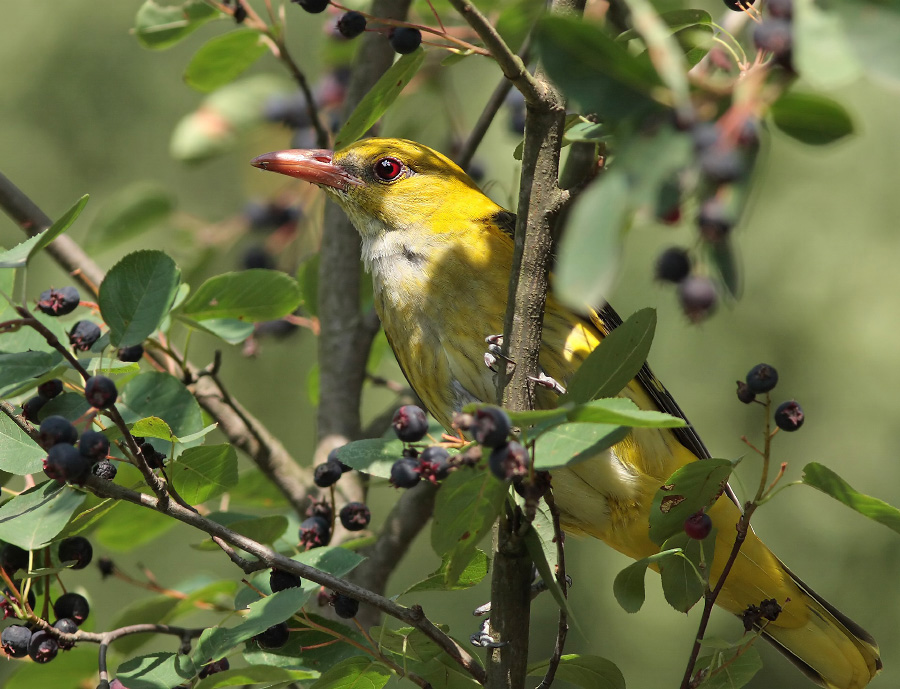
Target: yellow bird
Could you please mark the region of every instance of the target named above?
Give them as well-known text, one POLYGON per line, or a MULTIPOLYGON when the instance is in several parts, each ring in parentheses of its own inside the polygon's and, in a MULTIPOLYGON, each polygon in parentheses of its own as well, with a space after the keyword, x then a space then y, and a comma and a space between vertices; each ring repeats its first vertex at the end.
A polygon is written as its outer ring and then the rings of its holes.
MULTIPOLYGON (((431 413, 448 430, 454 413, 470 402, 495 401, 494 379, 483 359, 485 336, 502 332, 513 249, 514 215, 491 201, 459 167, 441 153, 409 140, 368 138, 335 153, 327 150, 288 150, 265 154, 253 160, 252 165, 319 185, 343 208, 360 234, 363 260, 373 279, 376 310, 405 377, 431 413)), ((552 486, 566 531, 597 537, 634 559, 643 558, 659 550, 648 536, 649 511, 654 494, 677 468, 710 455, 691 427, 680 429, 634 429, 625 439, 593 459, 552 472, 552 486)), ((814 681, 830 689, 861 689, 882 668, 875 640, 795 577, 751 531, 716 603, 734 615, 774 597, 784 610, 765 627, 764 634, 814 681)), ((584 318, 563 307, 550 294, 546 303, 540 364, 542 371, 565 386, 573 371, 620 321, 608 306, 584 318)), ((721 497, 709 511, 718 533, 710 580, 715 584, 731 549, 740 509, 727 497, 721 497)), ((646 368, 621 393, 643 408, 684 416, 666 390, 646 368)), ((538 389, 537 407, 553 408, 557 397, 551 390, 538 389)))

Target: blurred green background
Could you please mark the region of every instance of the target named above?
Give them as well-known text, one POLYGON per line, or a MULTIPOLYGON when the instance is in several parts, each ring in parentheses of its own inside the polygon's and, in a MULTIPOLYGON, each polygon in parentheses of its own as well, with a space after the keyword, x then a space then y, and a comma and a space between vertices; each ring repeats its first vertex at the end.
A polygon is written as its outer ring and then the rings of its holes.
MULTIPOLYGON (((900 154, 896 125, 900 93, 885 83, 858 82, 835 94, 855 115, 858 134, 837 146, 812 149, 775 134, 767 135, 755 199, 735 237, 743 260, 744 296, 698 327, 687 324, 671 290, 652 282, 653 259, 664 246, 693 242, 693 228, 641 227, 629 234, 621 276, 611 300, 623 315, 648 305, 657 307, 660 321, 650 361, 716 455, 731 458, 747 454, 740 435, 759 436, 760 409, 739 404, 733 382, 762 360, 781 372, 775 398, 800 400, 808 417, 802 432, 776 438, 776 460, 789 462, 787 480, 797 479, 806 461, 823 462, 862 491, 900 505, 900 357, 897 353, 900 271, 900 196, 895 168, 900 154)), ((0 169, 54 218, 87 192, 92 201, 69 234, 81 241, 90 240, 93 220, 104 204, 133 183, 151 182, 167 189, 178 202, 175 219, 136 239, 93 254, 106 268, 135 247, 170 249, 195 287, 205 275, 239 268, 242 251, 262 239, 246 235, 241 213, 247 200, 283 192, 286 184, 249 167, 250 157, 289 145, 289 130, 271 124, 254 128, 231 152, 199 165, 174 161, 168 150, 173 127, 205 97, 183 84, 181 74, 191 54, 206 39, 232 27, 219 21, 167 52, 146 52, 129 33, 139 2, 84 3, 67 0, 7 3, 0 29, 0 61, 5 64, 0 101, 0 169)), ((886 669, 871 685, 875 689, 900 686, 900 543, 896 535, 805 487, 793 487, 755 516, 756 530, 799 576, 879 639, 886 669)), ((619 664, 631 689, 678 686, 699 614, 680 615, 666 605, 651 573, 645 609, 633 616, 622 612, 611 594, 612 578, 628 561, 599 543, 570 539, 567 557, 575 584, 571 596, 578 615, 566 650, 604 655, 619 664)), ((223 372, 232 392, 271 427, 302 464, 311 462, 315 412, 307 394, 309 372, 315 361, 314 337, 303 331, 284 341, 265 340, 258 358, 244 358, 239 347, 225 349, 223 372)), ((409 96, 387 117, 383 134, 408 136, 446 150, 453 130, 466 133, 500 74, 488 61, 471 59, 412 83, 409 96)), ((179 526, 160 544, 123 553, 97 546, 132 574, 143 561, 166 587, 202 574, 238 576, 222 557, 189 549, 200 537, 179 526)), ((478 154, 489 193, 502 204, 514 198, 517 170, 511 154, 517 141, 502 112, 478 154)), ((322 25, 328 15, 312 17, 288 5, 290 47, 313 82, 324 71, 318 54, 328 39, 322 25)), ((476 630, 476 621, 465 612, 487 599, 485 586, 461 594, 421 596, 427 612, 463 639, 476 630)), ((121 607, 144 593, 118 581, 101 586, 94 568, 66 579, 85 586, 94 601, 93 629, 103 629, 121 607)), ((776 689, 807 686, 800 674, 766 647, 764 670, 751 686, 776 689)), ((393 593, 437 567, 426 537, 418 542, 397 573, 393 593)), ((557 619, 550 600, 540 600, 533 617, 535 659, 549 654, 557 619)), ((321 202, 312 201, 298 242, 281 254, 279 267, 292 271, 314 240, 321 202)), ((70 281, 47 257, 38 258, 28 278, 29 296, 70 281)), ((376 484, 372 500, 376 522, 396 497, 392 488, 376 484)), ((370 419, 392 401, 388 392, 367 391, 365 416, 370 419)), ((216 343, 201 337, 191 346, 195 363, 206 364, 216 343)), ((741 628, 733 618, 717 614, 713 631, 737 637, 741 628)), ((8 247, 22 239, 14 223, 1 219, 0 244, 8 247)), ((51 667, 34 668, 14 686, 35 686, 48 678, 51 667)), ((273 58, 265 57, 254 71, 282 74, 273 58)), ((395 364, 385 363, 380 373, 402 381, 395 364)), ((748 455, 741 474, 756 477, 754 458, 748 455)), ((64 677, 54 676, 53 686, 69 689, 64 677)), ((1 663, 0 678, 18 664, 1 663)))

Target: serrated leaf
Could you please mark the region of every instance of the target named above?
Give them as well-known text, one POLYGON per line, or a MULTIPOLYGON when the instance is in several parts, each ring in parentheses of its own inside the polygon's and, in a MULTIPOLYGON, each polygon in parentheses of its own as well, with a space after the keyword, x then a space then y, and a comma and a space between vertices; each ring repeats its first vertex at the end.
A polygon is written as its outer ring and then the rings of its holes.
POLYGON ((0 268, 15 268, 24 267, 32 257, 43 249, 66 230, 78 217, 89 199, 89 195, 84 195, 79 200, 48 228, 22 242, 11 249, 0 252, 0 268))
POLYGON ((629 427, 615 425, 601 424, 564 423, 555 426, 542 433, 535 443, 534 456, 534 470, 546 470, 574 464, 593 458, 600 452, 614 445, 626 437, 630 431, 629 427))
MULTIPOLYGON (((165 372, 149 371, 137 375, 121 388, 120 393, 121 405, 117 405, 126 422, 130 424, 144 418, 154 416, 162 419, 177 437, 183 437, 199 432, 204 428, 199 404, 179 379, 165 372)), ((166 447, 161 443, 159 450, 166 447)))
POLYGON ((757 650, 751 647, 742 649, 739 656, 736 652, 719 654, 715 656, 705 656, 698 659, 697 668, 709 667, 710 671, 705 680, 699 685, 698 689, 739 689, 747 685, 750 681, 763 667, 762 661, 757 650))
POLYGON ((0 414, 0 470, 19 475, 25 475, 35 473, 42 469, 42 460, 47 454, 35 441, 8 417, 4 414, 0 414))
POLYGON ((170 467, 169 474, 178 492, 189 504, 196 505, 221 495, 237 483, 238 477, 236 452, 230 444, 188 448, 182 453, 177 461, 170 467))
POLYGON ((254 322, 280 318, 294 311, 300 303, 300 291, 296 281, 278 270, 251 269, 238 272, 227 273, 208 279, 191 295, 182 307, 183 313, 197 320, 231 318, 254 322))
POLYGON ((27 352, 0 353, 0 395, 6 396, 9 390, 25 383, 30 383, 31 379, 40 377, 47 373, 60 363, 63 357, 57 352, 25 351, 27 352))
POLYGON ((315 682, 311 685, 310 689, 379 689, 387 683, 391 675, 390 669, 381 663, 366 655, 347 658, 329 669, 315 682))
POLYGON ((389 479, 391 466, 401 457, 404 444, 398 439, 373 438, 350 442, 337 450, 337 457, 340 461, 357 470, 370 475, 382 478, 389 479))
POLYGON ((631 399, 614 397, 594 400, 583 405, 576 406, 568 414, 568 419, 573 422, 600 423, 646 428, 670 428, 683 427, 687 425, 684 419, 660 412, 651 410, 641 410, 631 399))
POLYGON ((351 114, 335 138, 335 150, 340 150, 363 136, 381 117, 400 94, 405 86, 415 75, 424 61, 425 51, 420 47, 413 52, 402 56, 384 73, 363 98, 351 114))
POLYGON ((172 259, 162 251, 144 250, 129 254, 111 268, 100 285, 98 301, 103 318, 110 329, 110 342, 113 347, 127 347, 141 343, 157 329, 173 303, 180 280, 180 272, 172 259))
POLYGON ((173 46, 208 21, 224 16, 213 7, 200 0, 189 0, 178 6, 163 6, 152 0, 146 0, 137 13, 133 32, 143 47, 156 50, 162 50, 173 46))
POLYGON ((648 557, 638 560, 622 570, 616 577, 613 584, 614 595, 622 608, 627 612, 632 613, 638 612, 642 606, 645 599, 645 574, 648 566, 669 557, 680 555, 680 549, 673 549, 656 553, 648 557))
POLYGON ((141 419, 134 423, 130 430, 131 434, 135 436, 147 438, 156 438, 168 441, 172 441, 175 437, 170 428, 161 418, 153 416, 141 419))
POLYGON ((177 685, 191 676, 187 672, 179 673, 174 661, 177 657, 175 653, 157 652, 129 659, 119 665, 117 671, 117 678, 130 689, 168 689, 177 685))
MULTIPOLYGON (((621 672, 613 662, 598 656, 569 654, 562 656, 555 676, 563 681, 571 683, 584 689, 625 689, 625 681, 621 672)), ((548 660, 538 664, 528 666, 528 676, 541 676, 545 674, 548 666, 548 660)))
POLYGON ((201 92, 210 92, 232 81, 238 77, 265 53, 267 49, 258 32, 246 28, 242 28, 210 39, 193 55, 185 71, 184 78, 186 83, 201 92))
POLYGON ((818 463, 808 463, 803 470, 802 482, 828 495, 861 514, 900 533, 900 510, 881 500, 859 492, 832 470, 818 463))
POLYGON ((807 93, 791 90, 783 93, 773 105, 770 110, 774 123, 782 132, 803 143, 814 145, 821 145, 833 143, 854 132, 854 123, 848 111, 838 102, 821 94, 807 93))
POLYGON ((457 581, 451 585, 447 581, 447 573, 450 562, 449 557, 443 558, 441 567, 425 579, 413 585, 400 595, 404 595, 415 592, 428 591, 462 590, 476 585, 482 581, 489 571, 490 562, 485 552, 477 548, 472 558, 460 574, 457 581))
POLYGON ((690 516, 702 509, 710 506, 724 489, 735 465, 730 460, 712 458, 689 463, 676 471, 656 493, 651 507, 649 537, 658 545, 683 530, 684 521, 690 516))
POLYGON ((85 499, 86 494, 52 480, 29 489, 5 502, 0 508, 0 539, 18 546, 26 550, 34 550, 48 544, 60 533, 74 513, 85 499))

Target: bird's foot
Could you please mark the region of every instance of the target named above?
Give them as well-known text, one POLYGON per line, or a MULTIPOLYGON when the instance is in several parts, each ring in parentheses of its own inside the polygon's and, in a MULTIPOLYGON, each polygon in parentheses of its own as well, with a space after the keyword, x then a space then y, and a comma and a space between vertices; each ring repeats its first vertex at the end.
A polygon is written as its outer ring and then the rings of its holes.
POLYGON ((563 395, 566 393, 566 389, 557 381, 543 372, 539 372, 538 376, 528 376, 528 379, 536 384, 536 385, 547 388, 559 395, 563 395))
POLYGON ((484 355, 484 360, 485 364, 492 372, 497 373, 496 365, 499 360, 504 360, 507 364, 507 374, 511 373, 510 367, 514 366, 514 362, 507 356, 502 353, 503 337, 502 333, 495 335, 490 335, 485 338, 487 345, 487 351, 484 355))
POLYGON ((505 641, 497 641, 490 633, 490 620, 485 620, 482 624, 480 630, 474 634, 470 636, 470 642, 475 646, 485 648, 501 648, 509 643, 505 641))

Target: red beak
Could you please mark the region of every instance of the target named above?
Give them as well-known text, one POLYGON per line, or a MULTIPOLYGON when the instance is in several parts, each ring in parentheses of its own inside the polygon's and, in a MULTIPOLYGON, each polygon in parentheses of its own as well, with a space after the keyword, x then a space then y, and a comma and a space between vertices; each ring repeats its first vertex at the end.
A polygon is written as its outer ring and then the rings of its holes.
POLYGON ((333 163, 333 152, 325 149, 314 149, 308 150, 292 149, 263 154, 253 159, 250 164, 264 170, 275 172, 293 177, 321 186, 326 186, 345 191, 349 186, 362 186, 362 181, 341 167, 333 163))

